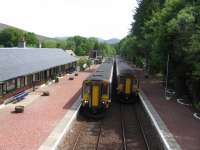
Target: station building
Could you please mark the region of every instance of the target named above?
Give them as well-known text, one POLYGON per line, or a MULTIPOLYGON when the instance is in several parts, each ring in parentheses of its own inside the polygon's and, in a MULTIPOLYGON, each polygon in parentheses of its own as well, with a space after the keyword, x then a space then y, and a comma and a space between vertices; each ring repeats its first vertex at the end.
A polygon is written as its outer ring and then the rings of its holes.
POLYGON ((76 66, 77 58, 67 53, 61 49, 51 48, 0 48, 0 103, 3 103, 4 100, 10 98, 18 93, 26 90, 33 87, 33 86, 42 84, 54 78, 59 75, 63 75, 74 70, 75 70, 76 66))

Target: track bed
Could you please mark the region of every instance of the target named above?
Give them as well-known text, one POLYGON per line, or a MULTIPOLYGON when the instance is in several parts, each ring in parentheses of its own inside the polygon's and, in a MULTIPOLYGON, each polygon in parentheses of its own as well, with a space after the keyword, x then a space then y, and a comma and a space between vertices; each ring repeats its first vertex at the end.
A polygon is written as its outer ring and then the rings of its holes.
POLYGON ((73 126, 67 135, 64 143, 60 146, 60 150, 96 150, 94 149, 103 150, 133 150, 131 149, 138 150, 146 150, 147 148, 144 138, 139 125, 133 105, 127 104, 129 105, 122 104, 116 103, 118 102, 113 102, 111 108, 105 117, 101 120, 95 120, 87 119, 80 115, 77 116, 77 120, 74 122, 73 126))

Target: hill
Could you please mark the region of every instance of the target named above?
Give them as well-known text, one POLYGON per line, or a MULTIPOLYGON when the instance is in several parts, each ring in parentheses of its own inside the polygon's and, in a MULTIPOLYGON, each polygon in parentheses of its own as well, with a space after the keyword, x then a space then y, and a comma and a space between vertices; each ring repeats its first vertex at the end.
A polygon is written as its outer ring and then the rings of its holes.
POLYGON ((115 44, 120 42, 120 39, 114 38, 104 41, 109 44, 115 44))
MULTIPOLYGON (((0 24, 0 31, 6 28, 7 28, 11 27, 19 29, 26 32, 30 32, 31 31, 26 31, 22 29, 12 26, 1 23, 0 24)), ((47 39, 51 39, 51 38, 44 36, 36 34, 36 35, 39 40, 39 41, 43 41, 47 39)))
MULTIPOLYGON (((104 42, 108 44, 115 44, 119 42, 120 40, 121 39, 113 38, 106 40, 102 38, 98 37, 93 37, 96 38, 99 42, 103 43, 104 42)), ((56 39, 63 40, 65 40, 71 37, 53 37, 56 39)))
MULTIPOLYGON (((119 42, 120 40, 121 39, 113 38, 106 40, 102 38, 98 37, 95 37, 98 41, 103 43, 104 42, 108 44, 115 44, 119 42)), ((58 37, 52 38, 36 34, 37 38, 41 41, 43 41, 49 39, 55 39, 64 40, 70 37, 65 36, 67 37, 58 37)), ((6 28, 11 27, 19 29, 26 32, 30 32, 31 31, 26 31, 22 29, 12 26, 6 24, 0 23, 0 31, 6 28)))

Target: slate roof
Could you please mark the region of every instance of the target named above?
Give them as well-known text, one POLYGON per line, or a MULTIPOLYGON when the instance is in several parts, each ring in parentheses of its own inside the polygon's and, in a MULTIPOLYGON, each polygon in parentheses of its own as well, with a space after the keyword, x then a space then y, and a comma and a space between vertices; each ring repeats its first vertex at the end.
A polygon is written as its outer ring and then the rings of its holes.
POLYGON ((66 64, 73 62, 77 60, 78 59, 68 54, 64 51, 62 49, 50 48, 0 48, 0 82, 11 79, 17 77, 34 73, 54 67, 66 64))
POLYGON ((116 62, 117 72, 117 76, 124 75, 135 75, 136 74, 135 69, 134 69, 127 64, 124 60, 120 58, 116 58, 116 62))
POLYGON ((109 81, 112 77, 113 71, 113 67, 114 59, 112 58, 107 58, 97 69, 94 73, 87 78, 87 80, 107 80, 109 81))

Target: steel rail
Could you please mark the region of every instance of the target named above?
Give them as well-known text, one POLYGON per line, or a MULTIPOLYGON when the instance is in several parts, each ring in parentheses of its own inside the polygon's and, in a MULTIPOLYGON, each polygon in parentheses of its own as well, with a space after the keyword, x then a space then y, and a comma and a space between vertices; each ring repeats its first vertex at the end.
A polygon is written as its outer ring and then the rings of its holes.
POLYGON ((122 111, 123 107, 122 109, 123 105, 122 107, 123 104, 120 104, 120 114, 121 122, 122 136, 123 150, 127 150, 126 140, 125 133, 125 123, 123 113, 123 109, 122 111))
POLYGON ((101 135, 102 129, 102 124, 103 124, 101 119, 100 125, 99 132, 96 145, 96 150, 98 150, 99 143, 101 135))
POLYGON ((147 149, 148 150, 150 150, 150 146, 149 146, 147 138, 146 139, 145 133, 142 127, 141 122, 139 119, 139 118, 136 111, 135 106, 134 107, 134 111, 136 118, 138 124, 140 129, 145 142, 147 149))
POLYGON ((77 146, 81 133, 80 131, 77 137, 73 146, 73 149, 71 150, 75 150, 77 146))

